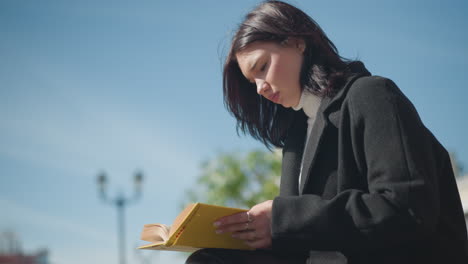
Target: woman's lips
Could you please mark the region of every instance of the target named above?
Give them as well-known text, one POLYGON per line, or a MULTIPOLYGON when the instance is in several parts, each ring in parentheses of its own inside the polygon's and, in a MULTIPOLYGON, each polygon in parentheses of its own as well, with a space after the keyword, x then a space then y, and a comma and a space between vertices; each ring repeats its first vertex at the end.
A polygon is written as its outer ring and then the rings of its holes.
POLYGON ((277 92, 273 94, 270 98, 271 101, 275 103, 278 103, 279 99, 279 92, 277 92))

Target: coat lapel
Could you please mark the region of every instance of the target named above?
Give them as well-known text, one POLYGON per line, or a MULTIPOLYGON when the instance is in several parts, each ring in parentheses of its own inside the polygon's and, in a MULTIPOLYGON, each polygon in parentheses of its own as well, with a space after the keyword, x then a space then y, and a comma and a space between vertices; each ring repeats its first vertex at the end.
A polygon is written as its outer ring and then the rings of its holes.
POLYGON ((282 174, 280 188, 280 195, 284 196, 288 196, 292 195, 297 196, 299 192, 298 178, 300 170, 302 157, 305 143, 304 139, 306 135, 307 126, 306 122, 307 118, 304 113, 297 113, 294 119, 296 119, 292 128, 290 131, 291 134, 287 136, 287 141, 283 150, 282 174))
MULTIPOLYGON (((332 98, 327 97, 323 98, 317 113, 317 116, 308 139, 307 144, 304 150, 303 156, 302 170, 302 174, 298 193, 303 194, 304 188, 309 180, 311 167, 312 169, 315 164, 318 151, 323 143, 323 139, 330 122, 328 115, 332 115, 332 109, 334 109, 333 105, 335 105, 343 100, 349 88, 355 80, 363 76, 370 75, 366 72, 364 73, 356 74, 350 77, 342 89, 332 98)), ((335 113, 334 117, 339 116, 339 113, 335 113)), ((340 120, 333 120, 336 124, 340 120)), ((340 111, 339 106, 335 112, 340 111)))
POLYGON ((320 146, 324 133, 328 125, 327 121, 324 114, 324 109, 328 104, 330 100, 329 98, 324 98, 321 103, 315 121, 308 139, 307 144, 304 150, 303 157, 302 167, 301 169, 302 173, 299 191, 302 195, 304 188, 305 184, 309 177, 309 173, 310 169, 314 164, 319 146, 320 146))

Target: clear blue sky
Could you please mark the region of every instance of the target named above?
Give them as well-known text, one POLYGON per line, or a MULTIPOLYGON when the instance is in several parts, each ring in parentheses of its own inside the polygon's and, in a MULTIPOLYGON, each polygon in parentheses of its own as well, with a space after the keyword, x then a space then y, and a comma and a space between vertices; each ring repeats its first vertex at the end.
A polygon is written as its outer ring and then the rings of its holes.
MULTIPOLYGON (((116 209, 99 202, 95 180, 99 171, 106 170, 110 177, 109 196, 114 196, 120 191, 130 195, 132 189, 131 178, 136 169, 141 169, 146 175, 143 200, 127 209, 127 229, 128 263, 140 263, 133 248, 140 244, 139 233, 144 223, 160 222, 170 223, 178 212, 185 190, 193 184, 198 174, 201 161, 211 158, 221 151, 245 151, 264 147, 250 138, 236 136, 234 119, 225 111, 222 100, 221 81, 222 58, 228 46, 230 35, 242 18, 258 1, 103 1, 1 0, 0 5, 0 231, 13 230, 18 234, 26 251, 48 247, 54 264, 116 263, 116 209)), ((303 1, 291 1, 312 16, 323 28, 345 57, 361 59, 372 73, 392 78, 416 106, 424 122, 447 148, 458 155, 458 160, 468 168, 467 98, 468 68, 467 1, 457 0, 441 1, 375 1, 371 0, 303 1)), ((144 252, 145 256, 166 263, 183 263, 182 259, 171 253, 144 252)))

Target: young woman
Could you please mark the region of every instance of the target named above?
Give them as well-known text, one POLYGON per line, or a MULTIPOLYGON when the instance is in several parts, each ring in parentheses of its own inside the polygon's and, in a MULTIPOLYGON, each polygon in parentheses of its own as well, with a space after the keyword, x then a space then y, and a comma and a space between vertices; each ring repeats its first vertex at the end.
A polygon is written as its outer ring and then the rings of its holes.
POLYGON ((283 148, 283 164, 279 197, 252 207, 249 211, 220 219, 214 223, 220 233, 229 232, 258 251, 242 251, 207 249, 195 252, 186 263, 441 263, 467 263, 467 234, 460 200, 447 151, 423 124, 412 104, 391 80, 370 74, 361 62, 346 60, 339 56, 336 48, 317 24, 299 9, 280 1, 269 1, 261 4, 247 15, 234 37, 224 68, 224 96, 227 107, 237 120, 239 129, 262 141, 265 145, 283 148))

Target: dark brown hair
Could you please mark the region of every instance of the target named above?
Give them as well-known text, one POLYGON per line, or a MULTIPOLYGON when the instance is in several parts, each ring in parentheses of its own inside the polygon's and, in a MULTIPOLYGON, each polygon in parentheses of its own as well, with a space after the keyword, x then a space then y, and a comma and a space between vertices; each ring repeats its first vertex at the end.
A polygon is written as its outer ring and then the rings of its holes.
POLYGON ((293 117, 293 110, 274 103, 257 94, 255 84, 250 83, 243 75, 236 59, 236 54, 251 43, 258 41, 270 41, 280 43, 291 38, 299 38, 304 40, 305 44, 304 58, 300 76, 300 82, 302 89, 306 89, 319 96, 333 96, 342 85, 348 73, 347 68, 349 61, 339 56, 336 48, 316 22, 301 10, 289 4, 279 1, 266 1, 257 6, 254 10, 248 13, 233 37, 231 47, 225 62, 223 74, 223 82, 224 102, 228 110, 237 120, 237 130, 251 135, 262 142, 268 147, 274 146, 283 147, 287 130, 291 124, 293 117))

